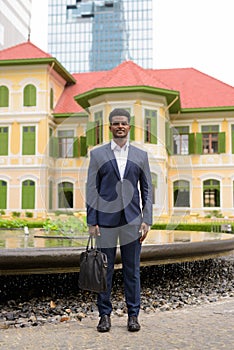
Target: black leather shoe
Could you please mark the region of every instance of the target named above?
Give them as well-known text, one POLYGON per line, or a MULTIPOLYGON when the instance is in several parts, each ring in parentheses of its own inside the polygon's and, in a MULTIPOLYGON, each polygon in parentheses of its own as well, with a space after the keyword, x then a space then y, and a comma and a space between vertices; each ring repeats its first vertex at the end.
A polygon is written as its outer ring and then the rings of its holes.
POLYGON ((140 330, 141 327, 136 316, 129 316, 128 320, 128 324, 127 325, 128 331, 132 332, 136 332, 140 330))
POLYGON ((111 323, 110 316, 108 315, 104 315, 103 317, 102 315, 99 321, 99 325, 98 323, 97 330, 99 332, 107 332, 109 331, 111 327, 111 323))

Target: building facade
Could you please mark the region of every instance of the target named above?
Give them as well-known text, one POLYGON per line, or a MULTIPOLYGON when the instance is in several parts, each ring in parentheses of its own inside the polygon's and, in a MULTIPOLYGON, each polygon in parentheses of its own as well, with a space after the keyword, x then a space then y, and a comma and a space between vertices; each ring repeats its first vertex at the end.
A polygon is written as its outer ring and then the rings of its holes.
POLYGON ((92 0, 83 0, 79 1, 73 0, 49 0, 48 31, 48 51, 54 56, 71 72, 81 72, 110 70, 127 59, 131 60, 145 68, 152 68, 153 62, 153 35, 152 0, 92 0))
POLYGON ((0 2, 0 50, 17 44, 25 41, 28 37, 30 29, 31 10, 32 0, 18 0, 10 1, 6 0, 0 2))
POLYGON ((24 215, 27 210, 36 216, 44 216, 57 210, 74 212, 85 211, 86 178, 89 161, 89 150, 110 140, 108 116, 112 109, 119 107, 127 109, 131 115, 131 129, 130 138, 132 143, 148 152, 152 176, 154 221, 160 218, 183 217, 204 217, 218 211, 225 216, 234 217, 234 88, 192 68, 184 69, 158 69, 146 70, 131 61, 126 61, 110 71, 70 74, 57 59, 42 51, 31 43, 27 42, 9 49, 0 51, 0 209, 10 216, 14 210, 24 215))

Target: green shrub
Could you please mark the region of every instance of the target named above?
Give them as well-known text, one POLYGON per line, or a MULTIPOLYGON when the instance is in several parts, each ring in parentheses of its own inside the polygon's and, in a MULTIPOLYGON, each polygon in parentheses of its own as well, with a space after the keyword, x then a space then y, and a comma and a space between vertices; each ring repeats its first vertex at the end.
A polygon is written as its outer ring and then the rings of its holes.
MULTIPOLYGON (((224 223, 208 222, 206 223, 154 223, 151 227, 151 229, 160 230, 172 230, 191 231, 209 232, 213 232, 215 228, 215 232, 221 232, 221 225, 224 223)), ((233 233, 234 231, 234 224, 231 224, 232 230, 233 233)))
POLYGON ((58 226, 55 222, 50 219, 47 219, 43 224, 43 229, 47 231, 56 231, 58 230, 58 226))
POLYGON ((211 211, 204 217, 209 218, 215 217, 218 218, 223 218, 223 216, 221 212, 219 211, 221 210, 214 210, 212 211, 211 211))
POLYGON ((2 219, 1 221, 0 219, 0 227, 9 229, 16 228, 21 228, 25 226, 26 225, 26 221, 21 219, 6 220, 2 219))
POLYGON ((43 226, 45 222, 45 220, 41 220, 43 221, 26 221, 26 226, 28 226, 28 228, 43 228, 43 226))
POLYGON ((24 219, 16 218, 18 219, 0 219, 0 228, 11 229, 20 228, 18 229, 25 227, 23 226, 27 226, 30 228, 42 228, 44 223, 44 221, 28 221, 24 219))
POLYGON ((16 211, 13 211, 12 214, 13 217, 20 217, 21 213, 16 211))
POLYGON ((66 215, 71 216, 73 215, 73 212, 71 211, 61 210, 57 210, 54 212, 56 216, 62 215, 66 215))
POLYGON ((29 218, 33 218, 33 213, 31 212, 25 212, 25 216, 29 218))
POLYGON ((86 220, 83 219, 85 218, 78 218, 73 216, 69 216, 66 220, 62 220, 59 218, 54 220, 48 219, 44 222, 43 228, 48 231, 52 231, 55 230, 65 234, 71 234, 76 232, 81 233, 87 232, 87 227, 86 220))

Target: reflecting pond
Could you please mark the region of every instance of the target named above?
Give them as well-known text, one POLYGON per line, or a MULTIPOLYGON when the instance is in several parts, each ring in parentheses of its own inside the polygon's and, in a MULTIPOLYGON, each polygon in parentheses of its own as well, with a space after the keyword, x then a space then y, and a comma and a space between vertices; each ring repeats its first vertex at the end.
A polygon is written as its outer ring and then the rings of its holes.
POLYGON ((0 230, 0 249, 30 248, 44 248, 67 247, 81 247, 86 245, 87 241, 87 234, 81 234, 80 236, 76 235, 65 235, 54 232, 47 233, 44 231, 33 229, 29 229, 29 233, 25 234, 23 230, 0 230))
POLYGON ((218 232, 210 232, 190 231, 186 231, 164 230, 151 230, 148 234, 145 243, 149 245, 150 244, 165 244, 176 243, 191 242, 189 243, 196 242, 204 242, 214 240, 221 240, 230 239, 234 238, 234 234, 230 234, 218 232))
MULTIPOLYGON (((88 233, 76 234, 60 234, 57 232, 50 232, 48 233, 39 229, 29 229, 29 233, 25 234, 23 229, 21 230, 0 230, 0 249, 30 248, 44 248, 67 247, 85 247, 87 243, 88 233)), ((185 231, 179 231, 151 230, 148 234, 146 241, 145 239, 144 245, 154 245, 192 242, 203 242, 213 240, 222 240, 234 238, 233 234, 205 232, 199 232, 193 231, 189 232, 185 231)))

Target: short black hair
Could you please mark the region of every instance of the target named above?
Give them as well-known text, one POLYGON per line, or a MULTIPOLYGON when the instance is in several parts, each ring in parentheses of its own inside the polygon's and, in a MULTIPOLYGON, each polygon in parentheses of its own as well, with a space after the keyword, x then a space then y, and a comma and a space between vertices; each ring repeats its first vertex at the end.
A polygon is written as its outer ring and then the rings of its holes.
POLYGON ((124 116, 128 118, 128 124, 130 121, 130 117, 131 119, 130 113, 125 109, 117 108, 113 110, 109 115, 109 120, 110 124, 112 122, 112 118, 115 116, 124 116))

